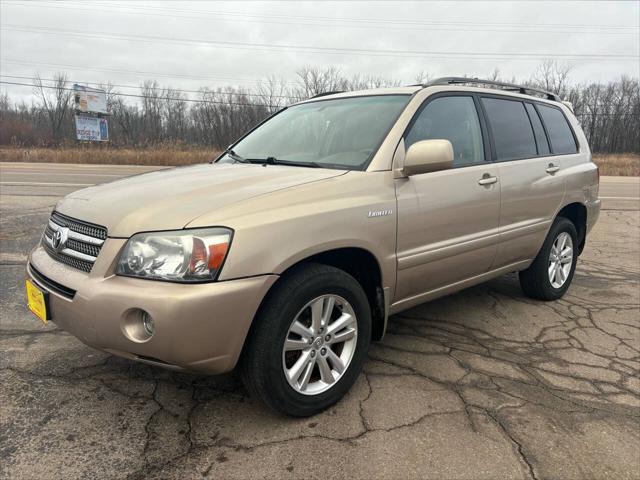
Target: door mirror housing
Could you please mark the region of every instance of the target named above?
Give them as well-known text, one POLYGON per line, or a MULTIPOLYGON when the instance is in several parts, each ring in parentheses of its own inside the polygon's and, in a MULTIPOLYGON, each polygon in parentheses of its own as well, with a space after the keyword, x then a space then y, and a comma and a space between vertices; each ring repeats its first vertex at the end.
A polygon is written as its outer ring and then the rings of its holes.
POLYGON ((411 145, 406 152, 404 161, 403 174, 408 176, 444 170, 452 168, 454 155, 452 145, 450 141, 445 139, 432 139, 428 140, 419 141, 411 145))

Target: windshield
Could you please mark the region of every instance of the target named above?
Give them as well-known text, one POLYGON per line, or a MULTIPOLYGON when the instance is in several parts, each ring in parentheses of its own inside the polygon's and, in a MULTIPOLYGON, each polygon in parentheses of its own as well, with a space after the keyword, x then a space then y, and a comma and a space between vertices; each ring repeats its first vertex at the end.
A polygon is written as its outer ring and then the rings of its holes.
POLYGON ((329 168, 363 169, 398 116, 409 100, 410 95, 381 95, 375 96, 354 97, 312 102, 293 106, 278 114, 257 128, 234 146, 232 154, 226 154, 218 161, 222 163, 231 163, 241 160, 255 161, 276 159, 284 163, 290 162, 304 166, 319 166, 329 168))

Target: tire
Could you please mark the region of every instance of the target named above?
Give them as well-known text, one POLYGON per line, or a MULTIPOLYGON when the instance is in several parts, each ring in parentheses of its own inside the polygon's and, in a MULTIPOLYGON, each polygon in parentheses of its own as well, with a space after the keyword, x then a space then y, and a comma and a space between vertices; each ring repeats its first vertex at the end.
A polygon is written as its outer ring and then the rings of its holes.
MULTIPOLYGON (((547 301, 556 300, 562 297, 568 289, 574 276, 578 256, 577 251, 578 247, 577 232, 574 223, 563 217, 557 217, 550 229, 544 243, 532 264, 525 270, 519 272, 520 285, 525 295, 531 298, 547 301), (560 258, 555 253, 556 240, 565 238, 566 234, 570 240, 572 250, 570 255, 563 255, 561 261, 571 258, 571 264, 567 273, 561 262, 562 272, 556 270, 553 281, 551 277, 552 265, 556 263, 552 257, 552 248, 556 259, 560 258), (563 277, 564 281, 560 284, 563 277)), ((567 239, 564 250, 569 243, 567 239)))
POLYGON ((309 263, 297 267, 280 280, 269 294, 255 319, 240 362, 240 375, 245 386, 251 395, 260 399, 273 409, 290 416, 303 417, 314 415, 334 404, 344 396, 356 381, 367 355, 371 338, 372 323, 370 306, 364 290, 354 278, 342 270, 326 265, 309 263), (313 328, 313 311, 310 304, 321 307, 323 319, 327 311, 334 318, 328 321, 327 327, 313 328), (306 366, 298 378, 295 373, 297 363, 314 362, 312 366, 307 365, 311 372, 308 377, 306 366), (305 336, 297 334, 294 319, 309 329, 304 331, 305 336), (291 351, 284 352, 285 340, 295 348, 291 351), (341 329, 336 322, 345 319, 350 323, 341 329), (346 366, 340 374, 336 365, 346 366), (339 328, 333 332, 335 337, 330 336, 330 328, 339 328), (350 338, 341 343, 337 340, 350 338), (347 318, 354 314, 355 320, 347 318), (305 377, 308 383, 303 387, 305 377), (340 376, 331 382, 335 375, 340 376))

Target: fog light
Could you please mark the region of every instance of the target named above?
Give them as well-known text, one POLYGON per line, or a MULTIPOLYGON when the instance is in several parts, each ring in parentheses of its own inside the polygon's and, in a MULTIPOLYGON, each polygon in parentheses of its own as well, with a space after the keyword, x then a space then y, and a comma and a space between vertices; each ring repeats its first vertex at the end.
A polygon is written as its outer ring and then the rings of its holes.
POLYGON ((153 317, 147 312, 141 309, 135 308, 125 312, 122 319, 122 330, 126 337, 132 341, 139 343, 145 342, 151 339, 155 332, 155 323, 153 317))
POLYGON ((146 334, 150 337, 154 334, 154 330, 155 328, 153 319, 146 311, 142 311, 142 322, 143 328, 146 334))

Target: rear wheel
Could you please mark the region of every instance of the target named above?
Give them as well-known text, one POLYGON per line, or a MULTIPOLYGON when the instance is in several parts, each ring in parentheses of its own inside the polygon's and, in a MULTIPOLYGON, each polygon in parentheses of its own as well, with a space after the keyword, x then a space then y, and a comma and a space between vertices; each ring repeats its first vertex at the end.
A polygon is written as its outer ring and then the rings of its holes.
POLYGON ((368 300, 360 284, 344 271, 326 265, 308 264, 297 268, 280 281, 269 296, 255 321, 241 364, 241 374, 246 388, 254 395, 276 410, 294 416, 308 416, 320 412, 339 400, 355 382, 366 357, 371 335, 371 315, 368 300))
POLYGON ((558 217, 553 224, 541 249, 536 258, 529 268, 519 273, 520 283, 523 291, 529 297, 542 300, 555 300, 562 297, 569 287, 573 278, 577 261, 577 232, 573 222, 563 217, 558 217))

